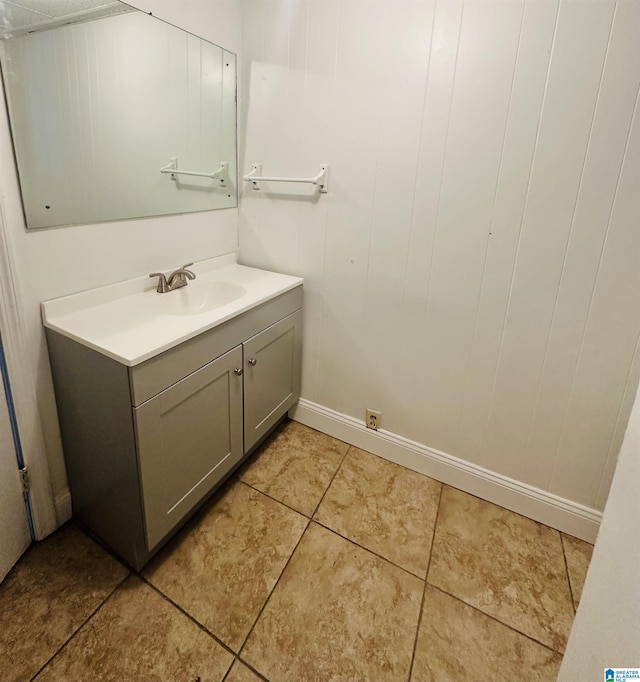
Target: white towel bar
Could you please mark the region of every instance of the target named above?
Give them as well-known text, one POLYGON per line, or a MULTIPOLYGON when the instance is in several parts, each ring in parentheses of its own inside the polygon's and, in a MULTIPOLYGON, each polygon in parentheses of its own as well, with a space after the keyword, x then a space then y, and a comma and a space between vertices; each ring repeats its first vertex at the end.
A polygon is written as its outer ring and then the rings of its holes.
POLYGON ((184 175, 209 178, 219 180, 222 187, 226 186, 226 182, 228 170, 228 162, 221 162, 220 166, 217 170, 210 173, 182 170, 178 170, 177 165, 177 157, 171 157, 170 163, 166 166, 160 169, 161 173, 171 174, 173 180, 177 180, 176 175, 184 175))
POLYGON ((244 176, 244 180, 252 183, 252 187, 255 191, 260 189, 259 182, 280 182, 307 183, 316 185, 319 189, 321 193, 327 193, 328 189, 328 180, 329 164, 321 164, 321 170, 316 176, 308 178, 292 177, 280 177, 262 176, 262 163, 257 163, 252 165, 252 171, 244 176))

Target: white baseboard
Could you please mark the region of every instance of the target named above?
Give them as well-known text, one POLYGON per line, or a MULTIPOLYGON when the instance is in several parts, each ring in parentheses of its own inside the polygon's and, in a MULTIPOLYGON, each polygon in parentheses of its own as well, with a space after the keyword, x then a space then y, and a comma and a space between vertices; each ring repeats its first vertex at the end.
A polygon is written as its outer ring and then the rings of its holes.
POLYGON ((55 514, 58 527, 62 525, 72 518, 72 503, 70 491, 67 489, 66 491, 55 496, 54 501, 55 514))
POLYGON ((573 536, 594 543, 598 531, 602 514, 598 511, 509 478, 447 454, 383 430, 376 431, 366 428, 363 422, 301 398, 288 414, 294 420, 417 472, 474 495, 573 536))

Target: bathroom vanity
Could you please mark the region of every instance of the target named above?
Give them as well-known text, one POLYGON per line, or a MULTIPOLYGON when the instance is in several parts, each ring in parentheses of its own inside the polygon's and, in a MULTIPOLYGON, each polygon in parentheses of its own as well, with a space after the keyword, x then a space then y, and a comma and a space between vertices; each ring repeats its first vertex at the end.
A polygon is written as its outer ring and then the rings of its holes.
POLYGON ((229 255, 195 264, 196 280, 179 290, 158 295, 154 283, 146 277, 43 303, 42 308, 75 518, 137 570, 142 566, 277 424, 299 397, 302 324, 302 279, 241 266, 229 255))

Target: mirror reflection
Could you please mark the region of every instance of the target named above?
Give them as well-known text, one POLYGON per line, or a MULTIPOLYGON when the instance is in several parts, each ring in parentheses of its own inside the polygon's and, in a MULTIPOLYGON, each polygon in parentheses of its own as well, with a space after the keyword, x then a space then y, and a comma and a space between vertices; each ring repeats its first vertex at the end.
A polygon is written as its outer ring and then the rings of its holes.
POLYGON ((38 228, 209 210, 236 206, 236 55, 122 3, 99 0, 53 0, 51 17, 42 12, 45 0, 13 0, 13 16, 2 16, 0 54, 27 228, 38 228), (36 4, 38 12, 29 17, 36 4))

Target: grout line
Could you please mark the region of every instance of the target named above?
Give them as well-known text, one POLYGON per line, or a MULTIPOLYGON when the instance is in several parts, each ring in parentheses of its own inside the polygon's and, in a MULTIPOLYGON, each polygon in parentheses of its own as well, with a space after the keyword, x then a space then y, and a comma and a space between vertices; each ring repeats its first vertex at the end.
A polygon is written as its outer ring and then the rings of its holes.
POLYGON ((222 679, 222 682, 226 682, 229 676, 229 674, 235 663, 238 659, 236 655, 232 661, 231 664, 222 679))
MULTIPOLYGON (((536 643, 557 654, 563 656, 564 652, 558 651, 551 646, 542 642, 495 617, 487 613, 481 609, 467 602, 439 586, 428 581, 433 555, 433 545, 435 538, 442 500, 442 493, 446 484, 443 484, 435 522, 431 549, 427 571, 425 578, 425 596, 426 594, 427 585, 434 588, 456 600, 464 604, 508 628, 526 637, 536 643)), ((563 541, 561 531, 555 531, 559 533, 563 552, 563 556, 565 563, 565 570, 568 580, 569 580, 563 541)), ((424 606, 424 597, 421 609, 420 618, 418 629, 418 634, 421 623, 422 617, 422 610, 424 606)), ((415 647, 417 644, 417 634, 416 637, 416 645, 414 645, 414 655, 412 658, 411 671, 413 668, 415 653, 415 647)), ((573 606, 573 596, 570 588, 571 605, 575 616, 575 609, 573 606)))
MULTIPOLYGON (((433 477, 411 468, 408 465, 399 463, 395 461, 386 458, 371 451, 366 449, 365 447, 361 447, 356 445, 349 444, 345 441, 341 441, 349 446, 347 452, 343 458, 343 462, 346 455, 352 449, 359 450, 376 459, 383 463, 387 464, 392 465, 399 468, 412 475, 438 483, 440 483, 443 485, 449 485, 449 487, 456 487, 451 485, 446 484, 439 479, 433 477)), ((389 432, 385 432, 384 429, 380 429, 377 433, 391 433, 389 432)), ((303 422, 297 422, 295 423, 303 424, 303 422)), ((478 498, 484 500, 485 502, 484 498, 478 498)), ((312 427, 306 427, 309 428, 314 428, 312 427)), ((342 465, 341 461, 340 468, 342 465)), ((499 504, 495 506, 500 506, 499 504)), ((505 509, 505 507, 501 507, 505 509)), ((518 512, 512 512, 517 513, 518 512)))
POLYGON ((242 484, 263 495, 273 501, 302 516, 307 519, 311 521, 311 517, 303 512, 276 498, 262 490, 258 488, 254 485, 248 483, 238 477, 237 481, 242 484))
POLYGON ((328 531, 364 551, 382 560, 386 563, 401 570, 414 578, 416 578, 422 582, 425 582, 425 578, 417 575, 408 569, 395 563, 389 559, 371 549, 364 546, 337 531, 321 522, 315 519, 311 519, 311 522, 323 529, 328 531))
MULTIPOLYGON (((347 447, 335 471, 320 500, 309 515, 299 510, 255 486, 243 480, 240 472, 237 477, 237 481, 264 495, 274 501, 301 515, 310 520, 311 520, 322 502, 326 494, 342 465, 347 454, 352 446, 343 441, 339 441, 347 445, 347 447)), ((257 461, 259 456, 255 456, 257 461)), ((256 455, 258 454, 256 450, 256 455)))
MULTIPOLYGON (((349 542, 374 555, 388 563, 423 581, 425 580, 425 576, 421 576, 402 566, 394 562, 388 558, 344 535, 316 517, 317 512, 330 488, 342 467, 349 453, 356 446, 349 445, 343 456, 324 493, 310 516, 276 498, 248 483, 239 479, 243 484, 264 495, 274 501, 301 515, 349 542)), ((426 479, 437 482, 444 488, 443 484, 427 476, 420 474, 400 465, 395 465, 402 468, 426 479)), ((387 461, 371 453, 367 453, 372 456, 382 460, 387 461)), ((439 509, 440 498, 442 494, 442 487, 441 489, 438 504, 439 509)), ((435 531, 435 521, 434 523, 434 533, 431 539, 432 544, 435 531)))
POLYGON ((238 656, 237 660, 251 670, 259 679, 265 681, 263 682, 268 682, 267 678, 256 670, 256 669, 238 656))
POLYGON ((501 510, 511 515, 519 517, 527 522, 533 523, 544 528, 554 531, 557 531, 557 529, 542 522, 534 519, 520 512, 514 511, 497 503, 493 502, 482 497, 478 494, 468 492, 454 485, 442 482, 443 487, 446 487, 459 493, 472 497, 481 502, 501 510))
POLYGON ((338 473, 342 468, 344 462, 348 454, 353 446, 349 445, 348 446, 343 455, 341 460, 324 492, 319 501, 315 507, 310 517, 312 519, 313 519, 328 492, 332 485, 338 473))
POLYGON ((433 554, 433 547, 435 539, 437 524, 439 519, 443 493, 444 491, 445 485, 441 483, 441 488, 435 517, 429 555, 429 559, 424 579, 426 584, 431 565, 433 554))
POLYGON ((569 592, 571 599, 571 603, 575 617, 576 608, 575 601, 569 571, 565 545, 564 538, 562 533, 560 533, 560 540, 562 548, 564 562, 568 585, 569 587, 569 592))
POLYGON ((409 670, 409 675, 408 680, 410 682, 412 677, 418 640, 421 627, 427 588, 427 580, 433 555, 433 548, 442 499, 444 484, 441 484, 440 492, 433 528, 429 553, 429 558, 425 574, 423 592, 419 613, 418 621, 415 635, 414 642, 409 670))
POLYGON ((514 632, 541 646, 559 656, 564 656, 564 652, 558 651, 551 646, 540 641, 527 633, 523 632, 494 616, 467 602, 444 589, 432 583, 428 583, 428 586, 433 588, 470 608, 488 618, 496 622, 514 632))
POLYGON ((238 656, 240 656, 244 650, 246 644, 254 630, 272 596, 279 584, 282 576, 285 572, 298 548, 308 529, 311 521, 307 519, 307 523, 298 541, 286 562, 273 587, 270 591, 263 605, 255 619, 238 652, 238 656))
POLYGON ((105 605, 113 596, 118 589, 129 579, 133 572, 129 571, 125 576, 104 599, 61 645, 57 649, 30 679, 32 681, 51 663, 84 628, 105 605))
MULTIPOLYGON (((261 608, 243 642, 238 652, 238 658, 244 650, 244 648, 254 630, 273 594, 280 583, 280 581, 290 563, 309 527, 312 522, 312 518, 279 500, 248 484, 238 478, 241 483, 274 501, 301 515, 307 520, 307 524, 301 534, 299 539, 288 558, 274 585, 261 608)), ((350 445, 346 450, 322 497, 312 513, 312 517, 320 505, 330 487, 351 447, 350 445)), ((246 664, 243 658, 242 662, 246 664)))
MULTIPOLYGON (((245 638, 243 643, 238 652, 238 658, 243 651, 246 644, 254 630, 257 623, 270 600, 289 564, 303 538, 312 522, 311 518, 274 498, 242 481, 245 485, 265 495, 276 502, 300 514, 307 519, 307 523, 299 539, 285 564, 268 596, 254 621, 252 626, 245 638)), ((352 446, 349 445, 345 451, 341 461, 334 474, 321 499, 316 506, 312 514, 313 515, 321 503, 325 496, 347 455, 352 446)))
POLYGON ((431 542, 431 547, 427 569, 427 573, 423 576, 417 574, 373 550, 343 534, 316 517, 317 512, 337 475, 342 467, 347 456, 352 448, 359 449, 355 446, 349 445, 326 490, 311 516, 291 506, 260 489, 240 479, 238 481, 279 504, 303 516, 311 521, 394 566, 421 580, 426 580, 431 561, 433 544, 442 495, 445 487, 457 491, 500 509, 504 511, 550 530, 556 529, 516 512, 478 496, 437 480, 396 463, 364 450, 368 454, 384 462, 390 463, 416 475, 442 485, 439 496, 438 505, 431 542))
MULTIPOLYGON (((316 524, 332 532, 342 538, 387 562, 396 567, 421 580, 426 581, 426 575, 422 577, 414 573, 408 569, 392 561, 386 557, 361 544, 327 525, 316 517, 317 512, 338 473, 342 467, 347 456, 354 446, 350 445, 347 449, 337 470, 336 471, 315 510, 311 519, 316 524)), ((442 494, 442 488, 443 484, 441 484, 441 489, 438 504, 439 509, 440 498, 442 494)), ((431 480, 435 480, 421 474, 417 474, 431 480)), ((378 457, 372 453, 368 453, 375 457, 378 457)), ((435 520, 434 522, 434 534, 435 532, 435 520)), ((433 542, 433 534, 430 542, 433 542)), ((382 458, 377 458, 387 461, 382 458)))
POLYGON ((136 574, 141 581, 148 586, 178 611, 185 616, 202 631, 212 638, 217 643, 236 658, 237 654, 230 646, 223 642, 220 638, 201 623, 193 616, 171 598, 163 592, 146 577, 141 574, 136 574))

